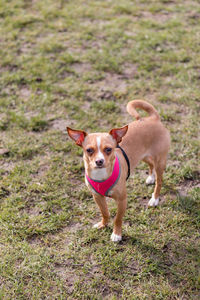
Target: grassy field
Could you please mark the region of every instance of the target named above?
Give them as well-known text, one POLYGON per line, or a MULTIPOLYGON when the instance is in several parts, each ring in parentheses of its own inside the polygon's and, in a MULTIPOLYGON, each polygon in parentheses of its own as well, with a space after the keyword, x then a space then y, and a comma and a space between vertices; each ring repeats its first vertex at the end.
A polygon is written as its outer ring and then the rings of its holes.
MULTIPOLYGON (((100 0, 42 0, 12 0, 0 2, 0 179, 0 299, 162 299, 200 299, 200 236, 199 232, 200 218, 198 152, 198 133, 200 86, 200 1, 157 0, 100 0), (132 120, 125 110, 127 102, 136 98, 146 99, 157 108, 165 125, 171 132, 172 144, 162 190, 160 207, 148 210, 147 203, 153 190, 152 186, 145 185, 147 167, 142 163, 127 182, 128 194, 128 207, 123 226, 123 241, 117 245, 111 242, 112 223, 100 232, 91 227, 101 215, 84 183, 84 172, 81 149, 75 146, 65 132, 66 125, 91 132, 109 130, 115 126, 122 126, 132 120)), ((113 200, 108 200, 112 218, 117 210, 113 200)))

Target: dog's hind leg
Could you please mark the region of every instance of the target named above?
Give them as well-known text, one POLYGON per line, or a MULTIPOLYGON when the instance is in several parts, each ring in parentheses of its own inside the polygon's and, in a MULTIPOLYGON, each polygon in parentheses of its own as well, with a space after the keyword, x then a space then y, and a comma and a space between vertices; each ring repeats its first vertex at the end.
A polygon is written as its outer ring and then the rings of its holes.
POLYGON ((155 174, 154 165, 153 158, 150 156, 148 156, 144 158, 143 161, 147 163, 149 166, 149 175, 146 180, 146 184, 148 185, 156 183, 155 182, 155 174))
POLYGON ((162 157, 156 160, 155 163, 156 182, 155 188, 153 193, 152 196, 152 197, 148 203, 149 206, 157 206, 159 202, 159 198, 160 192, 162 185, 162 181, 163 173, 165 169, 166 165, 166 155, 164 158, 162 155, 162 157))

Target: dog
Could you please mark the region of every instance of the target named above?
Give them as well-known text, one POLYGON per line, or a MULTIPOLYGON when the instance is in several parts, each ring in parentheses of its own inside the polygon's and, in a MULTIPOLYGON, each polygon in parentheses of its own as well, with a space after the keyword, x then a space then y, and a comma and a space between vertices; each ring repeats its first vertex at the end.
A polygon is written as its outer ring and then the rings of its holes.
POLYGON ((147 102, 142 100, 132 100, 127 105, 127 112, 137 119, 126 126, 119 128, 114 128, 108 133, 87 133, 81 130, 75 130, 67 127, 67 131, 70 138, 74 140, 77 145, 83 148, 83 157, 85 169, 85 181, 87 186, 91 192, 95 201, 99 207, 102 215, 102 220, 93 226, 99 229, 104 227, 108 224, 110 215, 107 206, 106 197, 111 197, 117 202, 117 213, 114 222, 114 226, 111 238, 112 242, 118 242, 122 240, 122 220, 126 210, 127 203, 126 180, 140 161, 146 162, 149 166, 149 175, 146 180, 146 184, 155 184, 155 188, 151 198, 148 203, 148 206, 157 206, 159 202, 159 197, 162 184, 162 176, 166 166, 167 155, 170 147, 170 136, 169 132, 163 125, 160 120, 159 114, 153 106, 147 102), (136 110, 138 108, 147 112, 149 116, 142 118, 136 110))

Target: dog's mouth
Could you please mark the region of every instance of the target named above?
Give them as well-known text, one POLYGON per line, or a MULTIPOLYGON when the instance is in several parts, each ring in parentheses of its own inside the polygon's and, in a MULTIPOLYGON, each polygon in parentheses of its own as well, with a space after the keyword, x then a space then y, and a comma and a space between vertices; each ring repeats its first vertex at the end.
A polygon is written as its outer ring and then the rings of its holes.
POLYGON ((101 169, 106 167, 103 165, 101 166, 95 166, 95 169, 101 169))

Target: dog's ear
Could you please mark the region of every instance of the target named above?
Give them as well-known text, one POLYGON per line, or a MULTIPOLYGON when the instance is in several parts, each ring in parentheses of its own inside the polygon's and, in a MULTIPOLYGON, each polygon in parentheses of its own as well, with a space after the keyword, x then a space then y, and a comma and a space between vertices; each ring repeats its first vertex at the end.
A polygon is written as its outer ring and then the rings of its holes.
POLYGON ((82 146, 82 144, 84 140, 87 135, 88 134, 84 131, 80 130, 75 130, 68 127, 65 129, 67 129, 68 135, 69 135, 71 139, 73 139, 78 146, 82 146))
POLYGON ((120 143, 122 139, 122 137, 126 134, 128 129, 128 125, 125 126, 121 128, 116 128, 112 129, 109 133, 117 142, 118 143, 120 143))

